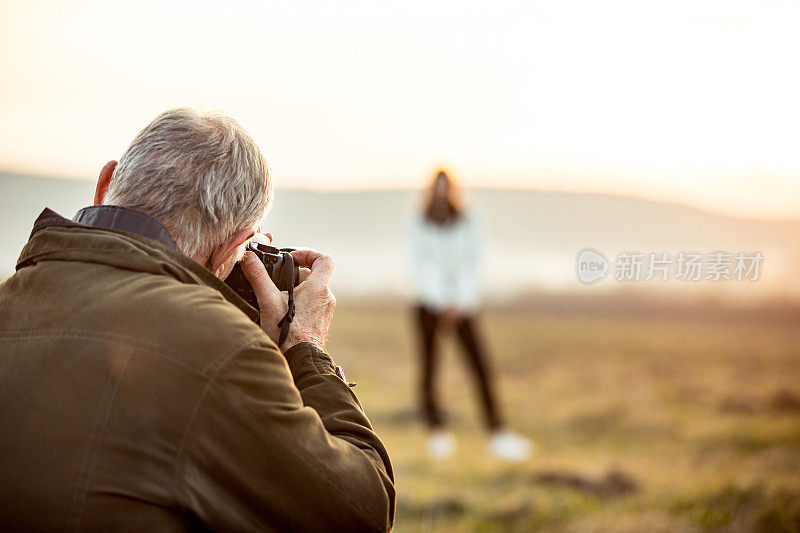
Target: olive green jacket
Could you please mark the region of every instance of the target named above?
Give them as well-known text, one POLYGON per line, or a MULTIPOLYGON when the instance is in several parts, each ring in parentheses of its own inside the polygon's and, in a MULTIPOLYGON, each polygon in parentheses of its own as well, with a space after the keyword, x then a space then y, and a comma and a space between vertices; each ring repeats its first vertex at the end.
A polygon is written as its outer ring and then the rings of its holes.
POLYGON ((219 531, 347 531, 388 530, 393 523, 395 494, 390 460, 351 389, 336 373, 330 357, 309 343, 300 344, 283 353, 254 322, 257 313, 210 272, 177 251, 171 243, 116 229, 78 225, 46 210, 20 256, 15 274, 0 285, 0 523, 4 530, 173 531, 208 529, 219 531))

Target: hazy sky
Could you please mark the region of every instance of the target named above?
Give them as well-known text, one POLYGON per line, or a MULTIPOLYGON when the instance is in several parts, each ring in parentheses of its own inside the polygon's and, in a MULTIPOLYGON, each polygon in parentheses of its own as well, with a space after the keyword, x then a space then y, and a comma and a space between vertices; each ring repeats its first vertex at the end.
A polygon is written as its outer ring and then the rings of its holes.
POLYGON ((93 179, 104 162, 120 155, 137 131, 163 109, 185 104, 226 111, 241 121, 263 148, 279 185, 330 188, 418 186, 439 165, 448 165, 466 184, 612 192, 680 201, 710 209, 757 216, 800 216, 800 1, 734 0, 471 2, 152 2, 0 1, 0 170, 93 179))

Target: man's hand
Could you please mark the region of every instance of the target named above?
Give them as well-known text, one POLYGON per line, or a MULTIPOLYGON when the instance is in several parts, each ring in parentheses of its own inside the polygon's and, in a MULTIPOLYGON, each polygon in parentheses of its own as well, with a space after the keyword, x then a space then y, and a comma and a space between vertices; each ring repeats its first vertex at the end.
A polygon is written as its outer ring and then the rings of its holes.
POLYGON ((307 249, 290 252, 296 263, 301 267, 309 268, 310 272, 305 280, 295 288, 294 294, 296 313, 283 348, 287 349, 301 342, 311 342, 321 349, 325 348, 328 336, 328 332, 333 316, 336 304, 336 300, 329 287, 329 283, 334 264, 333 259, 329 256, 315 250, 307 249))
POLYGON ((277 344, 279 340, 280 330, 278 323, 288 310, 288 296, 279 291, 269 276, 265 266, 253 252, 247 250, 241 261, 242 269, 256 295, 259 307, 261 327, 273 340, 277 344))
MULTIPOLYGON (((294 289, 295 315, 282 349, 286 350, 301 342, 310 342, 323 349, 327 340, 328 331, 334 312, 336 301, 329 287, 329 282, 333 267, 333 261, 331 257, 314 250, 298 250, 291 253, 295 261, 301 267, 300 272, 302 282, 294 289)), ((288 296, 278 290, 270 278, 264 266, 254 253, 247 251, 242 261, 242 269, 256 294, 260 310, 260 319, 262 328, 277 344, 280 332, 278 324, 288 310, 288 296)))

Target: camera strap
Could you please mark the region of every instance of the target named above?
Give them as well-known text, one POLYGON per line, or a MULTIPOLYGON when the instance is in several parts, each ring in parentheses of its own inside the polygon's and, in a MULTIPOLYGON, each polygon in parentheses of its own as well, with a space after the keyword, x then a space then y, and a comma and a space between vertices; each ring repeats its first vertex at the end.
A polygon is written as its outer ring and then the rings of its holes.
POLYGON ((293 256, 289 253, 284 253, 281 267, 286 275, 290 280, 288 291, 288 308, 286 313, 278 324, 280 331, 278 346, 282 346, 286 339, 295 314, 295 307, 293 291, 295 283, 294 276, 295 269, 293 256))

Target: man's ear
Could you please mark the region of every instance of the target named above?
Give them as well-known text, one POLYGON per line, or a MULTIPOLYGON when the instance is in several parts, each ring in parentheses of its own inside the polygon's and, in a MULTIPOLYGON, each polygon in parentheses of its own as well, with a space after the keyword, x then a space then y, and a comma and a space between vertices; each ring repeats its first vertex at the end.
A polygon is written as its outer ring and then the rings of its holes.
POLYGON ((94 205, 102 205, 109 184, 116 166, 117 166, 117 161, 113 160, 105 164, 101 171, 97 182, 94 199, 94 205))
POLYGON ((254 236, 256 232, 255 228, 248 228, 233 235, 216 248, 209 258, 207 264, 209 269, 214 275, 218 274, 220 270, 226 263, 233 253, 234 254, 239 246, 254 236))

